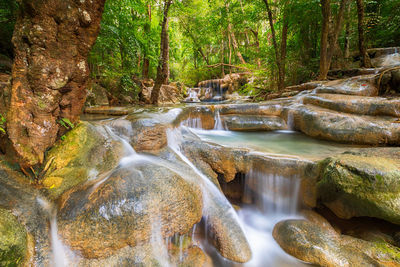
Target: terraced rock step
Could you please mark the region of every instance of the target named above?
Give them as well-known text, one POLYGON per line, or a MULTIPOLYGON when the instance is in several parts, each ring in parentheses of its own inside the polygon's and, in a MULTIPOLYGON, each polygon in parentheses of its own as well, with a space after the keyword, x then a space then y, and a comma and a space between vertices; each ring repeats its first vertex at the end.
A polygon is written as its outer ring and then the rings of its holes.
POLYGON ((362 115, 381 116, 385 116, 400 117, 400 98, 391 99, 378 97, 370 97, 358 96, 335 94, 312 94, 310 95, 306 95, 303 99, 303 104, 309 104, 319 106, 323 108, 329 109, 340 112, 356 114, 362 115))
POLYGON ((291 108, 294 115, 294 128, 312 137, 344 143, 376 145, 392 145, 399 144, 400 140, 400 123, 396 123, 396 119, 389 117, 380 117, 353 115, 334 111, 311 105, 298 105, 291 108))
POLYGON ((225 115, 221 117, 223 122, 229 130, 234 131, 268 131, 283 130, 287 129, 286 123, 282 118, 275 116, 268 116, 246 115, 225 115))

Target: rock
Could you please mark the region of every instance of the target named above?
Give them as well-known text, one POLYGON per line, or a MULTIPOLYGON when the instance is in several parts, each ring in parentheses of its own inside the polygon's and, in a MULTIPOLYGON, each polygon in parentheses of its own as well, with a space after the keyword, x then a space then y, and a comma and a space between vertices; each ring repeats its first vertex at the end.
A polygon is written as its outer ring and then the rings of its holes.
POLYGON ((346 79, 330 81, 328 82, 324 82, 323 85, 314 89, 314 93, 323 93, 344 94, 349 95, 372 96, 378 96, 378 89, 376 86, 376 80, 378 76, 374 74, 372 75, 368 75, 358 76, 346 79))
POLYGON ((391 73, 392 78, 391 83, 391 88, 395 90, 396 92, 400 92, 400 69, 396 69, 398 70, 393 70, 391 73))
POLYGON ((86 101, 86 105, 91 106, 108 106, 109 104, 107 93, 106 89, 94 82, 92 82, 90 87, 89 85, 88 95, 86 101))
POLYGON ((271 131, 287 129, 287 126, 284 120, 279 117, 265 116, 241 115, 225 115, 221 117, 221 118, 229 130, 234 131, 271 131))
POLYGON ((400 117, 400 99, 391 99, 376 97, 353 96, 349 95, 333 94, 313 94, 304 96, 303 101, 304 104, 309 104, 318 106, 340 112, 356 114, 362 115, 383 116, 400 117))
POLYGON ((337 112, 322 108, 310 105, 302 105, 301 104, 290 107, 289 109, 294 115, 294 128, 312 137, 338 142, 358 144, 379 145, 399 144, 400 140, 400 124, 395 122, 397 119, 387 117, 360 116, 337 112))
POLYGON ((346 219, 357 216, 365 216, 378 218, 386 220, 396 224, 400 224, 400 151, 397 147, 383 150, 366 150, 358 154, 342 154, 325 160, 320 163, 322 170, 319 182, 317 184, 318 195, 321 202, 335 213, 338 217, 346 219))
POLYGON ((400 265, 400 249, 392 246, 386 243, 378 244, 343 235, 336 234, 329 230, 325 227, 318 224, 304 220, 288 220, 280 222, 274 227, 273 236, 280 246, 289 254, 309 263, 321 266, 396 266, 400 265))
POLYGON ((113 107, 104 106, 100 107, 86 107, 84 111, 85 113, 90 114, 94 114, 99 115, 99 114, 103 115, 114 116, 118 116, 127 115, 132 112, 132 108, 128 107, 113 107))
MULTIPOLYGON (((168 85, 162 85, 160 89, 159 98, 159 103, 166 104, 170 104, 179 103, 181 99, 181 90, 177 83, 171 83, 168 85)), ((140 95, 141 101, 145 102, 146 103, 151 103, 151 94, 153 87, 149 87, 143 86, 140 95)))
POLYGON ((60 234, 68 245, 79 251, 87 258, 96 258, 109 256, 116 250, 128 246, 134 247, 142 242, 149 242, 153 235, 165 238, 170 237, 177 233, 185 235, 194 225, 200 221, 202 214, 202 195, 199 187, 171 170, 154 164, 150 164, 149 159, 139 157, 133 158, 131 163, 127 162, 113 172, 103 181, 84 186, 79 189, 64 196, 58 217, 60 234))
POLYGON ((47 170, 41 182, 41 184, 46 190, 50 198, 56 199, 64 192, 79 184, 102 175, 117 166, 120 160, 124 155, 124 148, 122 143, 110 134, 107 129, 101 126, 95 126, 86 122, 82 122, 65 135, 65 139, 56 144, 47 154, 46 161, 47 170))
POLYGON ((28 267, 29 256, 33 255, 29 255, 28 242, 29 237, 24 227, 18 222, 17 218, 8 211, 4 209, 0 208, 0 266, 23 266, 25 262, 28 267))

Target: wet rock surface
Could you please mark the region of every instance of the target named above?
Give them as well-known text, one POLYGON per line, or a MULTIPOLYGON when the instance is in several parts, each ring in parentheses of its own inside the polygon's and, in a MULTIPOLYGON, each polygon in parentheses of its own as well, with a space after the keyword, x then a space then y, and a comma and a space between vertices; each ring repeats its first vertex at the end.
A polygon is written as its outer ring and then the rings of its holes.
POLYGON ((118 165, 125 152, 122 144, 112 133, 110 129, 102 126, 95 126, 87 122, 83 122, 66 134, 64 140, 61 140, 47 153, 45 173, 41 180, 41 185, 46 189, 48 196, 52 199, 57 199, 64 192, 86 181, 95 177, 103 175, 118 165))
POLYGON ((28 256, 28 236, 24 226, 20 224, 15 216, 9 211, 0 208, 0 266, 15 266, 24 264, 27 264, 29 259, 28 256))
POLYGON ((298 105, 293 108, 295 128, 312 137, 339 142, 346 143, 376 145, 398 144, 400 141, 400 125, 395 118, 387 117, 360 116, 342 113, 310 105, 298 105))
POLYGON ((111 255, 116 250, 128 246, 135 246, 158 236, 164 238, 172 236, 176 233, 184 234, 190 230, 194 224, 200 221, 202 214, 202 197, 199 187, 190 183, 171 170, 144 162, 119 168, 109 175, 103 183, 84 187, 64 196, 58 217, 60 234, 64 237, 65 242, 74 249, 79 250, 86 258, 97 258, 111 255))
POLYGON ((356 216, 366 216, 384 219, 396 224, 400 224, 400 192, 399 188, 400 170, 400 153, 398 148, 388 148, 384 149, 368 149, 359 153, 351 153, 339 155, 325 160, 321 163, 323 171, 317 184, 317 188, 320 201, 334 212, 339 217, 347 219, 356 216))
POLYGON ((321 266, 398 266, 400 263, 400 249, 384 242, 378 243, 370 242, 344 235, 341 235, 335 232, 328 222, 315 222, 303 220, 288 220, 278 223, 274 228, 273 235, 275 239, 286 252, 304 261, 321 266))
POLYGON ((243 115, 238 116, 236 115, 224 115, 221 119, 228 129, 234 131, 270 131, 287 129, 287 126, 284 120, 279 117, 265 116, 243 115))

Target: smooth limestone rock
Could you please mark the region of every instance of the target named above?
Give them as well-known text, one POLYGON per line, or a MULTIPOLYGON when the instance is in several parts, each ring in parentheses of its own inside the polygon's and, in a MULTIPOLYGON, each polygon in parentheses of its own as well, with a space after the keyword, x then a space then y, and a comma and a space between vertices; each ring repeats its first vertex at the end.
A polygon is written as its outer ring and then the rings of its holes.
POLYGON ((358 76, 346 79, 338 80, 331 81, 323 83, 323 85, 314 89, 314 93, 323 93, 344 94, 348 95, 371 96, 378 96, 378 89, 376 85, 376 81, 377 75, 368 75, 358 76))
POLYGON ((313 95, 308 95, 303 98, 303 104, 309 104, 336 111, 341 112, 363 115, 382 116, 400 117, 400 98, 391 99, 376 97, 371 97, 355 96, 335 94, 311 94, 313 95))
POLYGON ((391 117, 384 117, 362 116, 336 112, 316 106, 299 104, 290 108, 294 115, 294 128, 312 137, 338 142, 358 144, 379 145, 393 145, 400 143, 400 123, 396 123, 396 119, 391 117))
POLYGON ((46 190, 51 199, 56 199, 64 192, 79 184, 103 174, 111 170, 118 165, 119 161, 124 155, 125 151, 122 143, 118 140, 103 126, 95 126, 87 122, 82 122, 65 135, 64 141, 60 140, 47 154, 46 161, 47 170, 41 182, 41 184, 46 190))
POLYGON ((0 266, 23 266, 29 260, 28 256, 28 235, 24 227, 19 223, 17 219, 10 211, 0 208, 0 266))
POLYGON ((128 246, 134 247, 162 235, 163 240, 177 233, 185 235, 194 225, 200 221, 202 214, 202 194, 198 185, 192 183, 166 167, 152 164, 147 160, 142 158, 137 158, 118 168, 102 181, 96 181, 91 185, 86 185, 64 196, 58 213, 59 233, 70 247, 81 252, 87 258, 100 258, 110 256, 116 250, 128 246))
POLYGON ((279 117, 267 116, 242 115, 225 115, 221 117, 222 121, 230 131, 271 131, 287 129, 287 125, 283 119, 279 117))
POLYGON ((386 220, 396 224, 400 224, 400 150, 397 148, 378 149, 371 149, 359 154, 342 154, 325 160, 320 163, 322 167, 322 171, 319 182, 317 184, 317 189, 320 202, 332 210, 338 217, 346 219, 353 217, 365 216, 378 218, 386 220))
POLYGON ((291 255, 306 262, 322 266, 332 267, 341 266, 399 266, 400 262, 400 249, 384 242, 378 243, 370 242, 344 235, 337 234, 330 225, 323 218, 312 221, 300 220, 288 220, 280 222, 274 226, 273 237, 284 250, 291 255))

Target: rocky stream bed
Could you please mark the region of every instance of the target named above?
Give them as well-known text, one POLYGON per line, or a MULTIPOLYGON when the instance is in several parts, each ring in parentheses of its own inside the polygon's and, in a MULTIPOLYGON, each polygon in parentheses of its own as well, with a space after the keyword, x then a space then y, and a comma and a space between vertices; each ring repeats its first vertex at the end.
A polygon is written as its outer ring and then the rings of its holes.
POLYGON ((15 167, 0 156, 0 265, 15 264, 25 266, 300 266, 308 263, 323 266, 400 266, 400 99, 396 97, 382 97, 380 91, 393 89, 399 80, 399 70, 390 62, 371 73, 335 81, 314 83, 295 88, 297 95, 258 103, 188 104, 154 108, 122 107, 87 108, 81 122, 47 153, 43 172, 38 174, 39 182, 28 181, 15 167))

